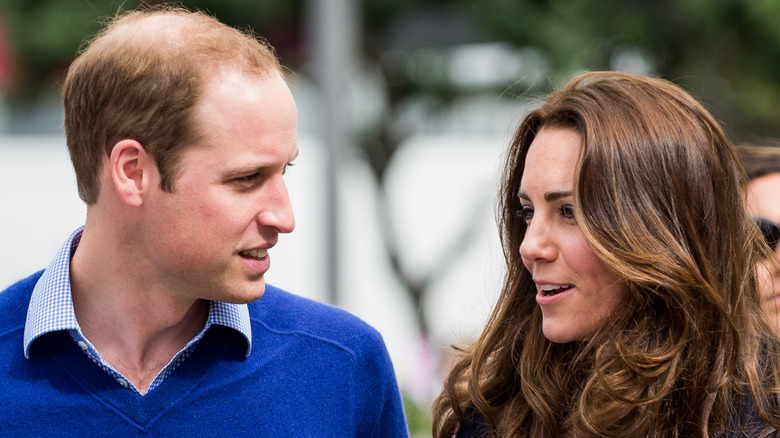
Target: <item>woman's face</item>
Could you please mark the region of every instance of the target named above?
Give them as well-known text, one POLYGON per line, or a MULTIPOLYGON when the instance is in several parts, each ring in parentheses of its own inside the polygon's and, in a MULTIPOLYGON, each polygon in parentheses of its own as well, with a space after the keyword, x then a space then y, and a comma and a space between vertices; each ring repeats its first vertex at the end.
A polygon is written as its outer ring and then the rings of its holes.
POLYGON ((543 313, 543 333, 551 342, 562 343, 587 339, 614 311, 626 299, 627 291, 625 284, 601 262, 588 245, 577 222, 573 198, 574 175, 581 147, 581 137, 575 130, 558 128, 542 128, 533 141, 528 151, 519 192, 522 209, 520 214, 527 225, 527 231, 519 249, 524 265, 531 274, 537 290, 536 300, 543 313))
POLYGON ((780 332, 780 245, 775 251, 773 259, 768 259, 760 261, 757 266, 759 287, 762 303, 762 307, 771 321, 775 322, 775 325, 780 332))

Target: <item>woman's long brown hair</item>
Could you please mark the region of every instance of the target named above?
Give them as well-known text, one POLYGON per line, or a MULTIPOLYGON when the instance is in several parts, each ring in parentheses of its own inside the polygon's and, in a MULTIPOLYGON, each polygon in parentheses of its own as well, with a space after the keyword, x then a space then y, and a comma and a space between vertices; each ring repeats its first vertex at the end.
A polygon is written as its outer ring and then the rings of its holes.
POLYGON ((745 209, 743 194, 745 179, 734 149, 718 123, 694 98, 668 81, 631 74, 598 72, 580 75, 523 119, 509 148, 498 206, 498 219, 507 272, 500 298, 479 340, 461 354, 434 405, 434 437, 451 437, 468 422, 484 422, 490 436, 665 437, 720 436, 727 432, 766 436, 780 428, 778 344, 761 311, 753 264, 768 251, 745 209), (514 213, 521 208, 517 195, 528 148, 541 127, 571 128, 581 135, 583 145, 574 181, 576 219, 595 254, 627 284, 629 300, 587 341, 559 344, 548 341, 541 331, 541 312, 535 300, 536 289, 518 251, 526 228, 514 213), (745 413, 754 410, 763 421, 749 423, 745 413))

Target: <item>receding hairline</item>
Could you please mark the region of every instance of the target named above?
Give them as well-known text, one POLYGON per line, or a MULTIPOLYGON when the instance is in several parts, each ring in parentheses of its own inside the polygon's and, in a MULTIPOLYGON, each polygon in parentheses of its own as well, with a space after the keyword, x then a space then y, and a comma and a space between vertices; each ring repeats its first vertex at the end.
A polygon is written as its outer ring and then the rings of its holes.
POLYGON ((215 28, 223 25, 214 18, 200 11, 189 11, 182 9, 167 9, 162 11, 148 12, 142 11, 131 11, 115 17, 107 23, 107 25, 98 37, 107 40, 114 40, 118 38, 122 41, 141 43, 154 43, 153 47, 160 45, 167 48, 187 48, 187 41, 182 38, 188 31, 202 31, 209 28, 215 28))
POLYGON ((279 72, 284 78, 284 72, 272 46, 248 29, 238 29, 222 23, 214 16, 198 10, 191 11, 182 7, 162 6, 121 13, 106 21, 105 25, 84 48, 80 54, 105 47, 115 48, 123 46, 157 54, 162 57, 193 56, 207 57, 210 63, 200 63, 201 72, 207 75, 211 71, 226 67, 243 69, 245 73, 265 76, 273 72, 279 72), (238 51, 215 49, 214 40, 231 37, 245 43, 257 44, 261 51, 267 52, 267 62, 262 62, 262 68, 251 68, 246 61, 250 57, 238 51))

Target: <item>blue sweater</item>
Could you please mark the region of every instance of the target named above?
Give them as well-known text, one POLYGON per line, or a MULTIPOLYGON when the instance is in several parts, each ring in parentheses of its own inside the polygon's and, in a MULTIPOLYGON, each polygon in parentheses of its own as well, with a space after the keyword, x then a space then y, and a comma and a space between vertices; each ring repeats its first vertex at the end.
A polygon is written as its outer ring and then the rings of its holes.
POLYGON ((191 356, 158 387, 142 397, 120 386, 88 358, 67 333, 57 332, 44 336, 32 344, 29 360, 24 358, 22 344, 27 307, 32 290, 41 272, 15 284, 0 294, 0 395, 0 436, 143 436, 188 437, 211 436, 300 437, 404 437, 408 435, 400 397, 391 363, 380 335, 368 325, 344 311, 298 297, 268 285, 261 299, 249 305, 252 328, 252 354, 245 358, 246 340, 235 332, 220 326, 211 327, 191 356))

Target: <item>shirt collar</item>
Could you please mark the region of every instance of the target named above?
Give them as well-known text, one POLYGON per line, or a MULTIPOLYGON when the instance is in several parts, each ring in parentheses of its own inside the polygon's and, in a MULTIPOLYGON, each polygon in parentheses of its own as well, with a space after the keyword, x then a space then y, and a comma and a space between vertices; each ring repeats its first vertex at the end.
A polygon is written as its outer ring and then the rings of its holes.
POLYGON ((206 326, 207 327, 213 324, 223 325, 240 333, 246 341, 247 345, 245 354, 246 358, 250 355, 252 346, 251 339, 251 323, 247 304, 237 304, 211 301, 208 320, 206 326))
MULTIPOLYGON (((33 342, 45 334, 57 331, 70 330, 81 331, 77 321, 72 300, 69 270, 71 258, 79 244, 83 230, 83 226, 72 233, 60 249, 55 257, 45 270, 33 289, 27 314, 24 332, 24 356, 29 359, 30 346, 33 342)), ((247 345, 245 354, 248 358, 251 351, 251 324, 247 305, 211 301, 206 327, 215 324, 226 326, 238 332, 246 339, 247 345)))

